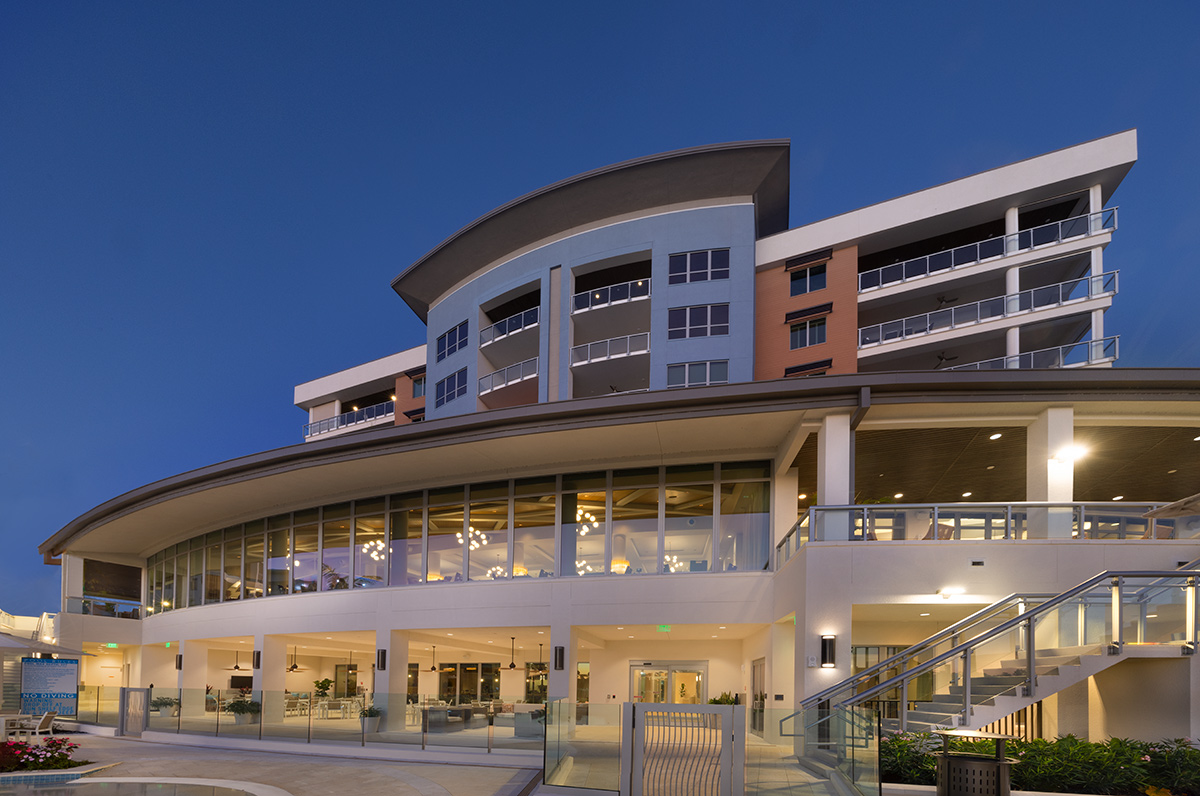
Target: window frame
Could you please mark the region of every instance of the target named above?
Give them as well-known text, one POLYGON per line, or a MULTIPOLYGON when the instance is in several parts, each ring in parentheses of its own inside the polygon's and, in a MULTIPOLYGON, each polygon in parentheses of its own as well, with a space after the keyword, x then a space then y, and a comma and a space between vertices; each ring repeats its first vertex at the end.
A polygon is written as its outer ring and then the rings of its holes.
POLYGON ((716 385, 729 383, 728 376, 728 360, 713 360, 709 361, 703 361, 680 363, 672 363, 667 366, 667 389, 679 389, 688 387, 716 385), (725 378, 714 380, 712 376, 713 365, 723 365, 725 369, 725 378), (682 369, 683 375, 683 383, 671 384, 671 374, 673 369, 682 369), (692 381, 693 369, 703 365, 704 371, 704 380, 692 381))
POLYGON ((728 336, 730 332, 729 311, 729 303, 715 303, 668 308, 668 340, 685 339, 718 336, 728 336), (713 318, 714 309, 723 312, 724 320, 715 322, 713 318), (683 326, 676 325, 676 321, 680 316, 682 312, 683 326), (703 312, 703 320, 696 322, 703 312))
POLYGON ((827 315, 815 318, 801 320, 791 324, 789 330, 789 340, 790 350, 794 351, 826 343, 828 338, 827 325, 827 315), (804 331, 804 342, 797 344, 797 333, 802 327, 804 331), (814 329, 820 329, 819 340, 814 340, 814 329))
POLYGON ((827 288, 827 262, 820 262, 807 267, 790 270, 790 293, 792 297, 809 294, 827 288), (819 276, 821 283, 818 287, 811 287, 814 276, 819 276), (804 289, 798 291, 797 286, 800 282, 804 284, 804 289))
POLYGON ((435 390, 435 409, 459 398, 465 396, 467 388, 467 368, 464 367, 450 374, 436 383, 435 390), (452 384, 453 379, 456 383, 452 384))
POLYGON ((436 361, 440 362, 467 346, 469 334, 469 321, 465 320, 438 337, 436 343, 436 361))
POLYGON ((672 285, 711 281, 728 280, 730 272, 730 248, 721 248, 677 253, 670 254, 668 258, 668 284, 672 285), (723 259, 725 263, 713 262, 718 259, 723 259), (717 258, 713 255, 723 255, 723 258, 717 258))

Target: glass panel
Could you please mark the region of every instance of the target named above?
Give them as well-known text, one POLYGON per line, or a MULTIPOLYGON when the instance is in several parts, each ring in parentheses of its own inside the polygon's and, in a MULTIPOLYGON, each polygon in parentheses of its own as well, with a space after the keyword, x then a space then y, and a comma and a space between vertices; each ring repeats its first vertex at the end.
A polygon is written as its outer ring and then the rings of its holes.
MULTIPOLYGON (((293 586, 293 593, 318 591, 319 575, 318 546, 318 528, 316 524, 305 524, 296 526, 294 533, 294 546, 292 558, 293 586)), ((300 519, 299 511, 296 518, 300 519)))
POLYGON ((766 479, 770 477, 770 463, 765 461, 754 461, 750 462, 725 463, 721 465, 721 481, 745 479, 766 479))
POLYGON ((399 497, 392 497, 391 530, 391 542, 388 553, 390 557, 390 585, 411 585, 423 582, 422 564, 421 560, 422 550, 423 519, 422 496, 418 492, 415 496, 399 497), (397 506, 403 507, 397 511, 397 506))
POLYGON ((264 566, 265 538, 263 534, 265 523, 260 520, 245 525, 246 532, 243 592, 243 598, 254 598, 264 596, 264 566))
POLYGON ((165 562, 161 607, 161 611, 168 611, 175 607, 174 587, 175 581, 175 570, 176 558, 169 558, 165 562))
POLYGON ((546 663, 526 662, 525 667, 525 685, 524 702, 532 704, 540 704, 546 701, 548 686, 548 674, 549 668, 546 663))
POLYGON ((326 508, 326 520, 323 527, 321 570, 321 590, 337 590, 349 588, 351 579, 350 544, 351 522, 349 518, 349 504, 340 504, 339 506, 326 508), (343 518, 328 520, 330 514, 340 514, 343 518))
POLYGON ((242 590, 242 543, 240 539, 225 542, 223 593, 223 599, 228 601, 241 599, 242 590))
POLYGON ((550 703, 545 719, 545 767, 544 780, 549 785, 611 791, 620 791, 621 720, 619 704, 584 704, 566 700, 558 700, 550 703))
MULTIPOLYGON (((555 551, 555 498, 553 494, 527 497, 520 495, 521 485, 518 481, 518 496, 514 500, 514 536, 512 570, 512 577, 551 577, 554 573, 555 551)), ((552 478, 547 485, 544 481, 539 486, 555 489, 552 478)))
POLYGON ((713 529, 713 489, 712 485, 690 486, 673 486, 667 486, 665 502, 665 537, 666 557, 672 561, 667 571, 705 572, 710 570, 713 529))
POLYGON ((193 606, 199 606, 203 604, 204 591, 203 587, 204 581, 204 552, 201 548, 190 552, 190 571, 188 585, 188 605, 193 606))
POLYGON ((206 547, 205 586, 205 603, 218 603, 221 597, 222 589, 222 564, 221 549, 219 545, 206 547))
POLYGON ((456 505, 432 507, 428 509, 428 571, 426 577, 428 582, 444 581, 459 582, 463 581, 463 546, 462 539, 464 506, 460 503, 456 505))
MULTIPOLYGON (((561 518, 563 547, 560 572, 564 576, 573 573, 577 575, 603 574, 605 554, 605 491, 591 491, 565 492, 562 497, 561 518)), ((564 490, 569 480, 564 476, 564 490)))
MULTIPOLYGON (((721 489, 720 518, 720 542, 717 571, 759 571, 765 569, 769 561, 769 486, 768 482, 725 483, 723 478, 721 489)), ((725 470, 724 466, 721 472, 724 478, 725 470)))
POLYGON ((354 548, 355 554, 353 587, 357 588, 387 585, 387 542, 385 536, 385 519, 383 514, 356 517, 355 522, 354 548))
POLYGON ((289 531, 281 530, 268 533, 268 542, 269 546, 267 567, 268 571, 267 594, 272 595, 288 594, 289 588, 290 553, 289 546, 289 531))
MULTIPOLYGON (((507 547, 508 543, 508 500, 471 503, 470 510, 468 536, 469 579, 473 581, 502 579, 508 577, 507 547)), ((473 486, 472 496, 477 492, 473 486)), ((507 494, 507 483, 503 488, 507 494)))
MULTIPOLYGON (((612 520, 612 536, 613 540, 611 572, 615 574, 655 574, 659 572, 658 531, 658 508, 659 496, 657 468, 638 471, 618 471, 614 473, 612 520), (618 483, 623 486, 639 482, 645 485, 631 488, 617 488, 618 483)), ((668 548, 666 559, 666 571, 675 571, 676 566, 683 566, 668 548)))

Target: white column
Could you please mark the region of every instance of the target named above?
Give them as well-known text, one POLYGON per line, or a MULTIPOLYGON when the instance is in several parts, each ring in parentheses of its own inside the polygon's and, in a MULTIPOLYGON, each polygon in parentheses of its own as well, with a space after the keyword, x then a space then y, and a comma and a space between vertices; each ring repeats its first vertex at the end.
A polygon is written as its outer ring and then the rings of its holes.
POLYGON ((409 677, 409 632, 384 628, 376 629, 376 650, 386 650, 386 667, 382 670, 376 668, 374 675, 373 704, 383 710, 384 715, 379 729, 403 730, 405 726, 409 677))
POLYGON ((1005 252, 1010 254, 1018 251, 1018 239, 1015 237, 1019 230, 1019 210, 1017 207, 1007 208, 1005 214, 1005 233, 1006 237, 1005 246, 1005 252))
POLYGON ((190 640, 180 642, 179 651, 182 656, 183 667, 179 674, 178 682, 181 693, 181 716, 203 716, 205 712, 205 694, 206 686, 212 684, 215 690, 219 689, 219 683, 209 683, 208 661, 210 645, 207 641, 190 640))
MULTIPOLYGON (((1027 429, 1027 500, 1066 503, 1073 501, 1073 460, 1060 454, 1073 445, 1073 407, 1050 407, 1041 413, 1027 429)), ((1030 511, 1028 534, 1035 538, 1055 538, 1070 537, 1072 529, 1073 511, 1065 507, 1030 511)))
MULTIPOLYGON (((823 419, 818 438, 818 470, 817 499, 822 506, 852 505, 853 497, 851 492, 852 476, 852 435, 850 427, 851 414, 830 414, 823 419)), ((851 529, 850 513, 823 512, 822 527, 817 528, 818 538, 826 540, 849 539, 851 529)))
POLYGON ((559 699, 575 700, 575 668, 577 657, 575 650, 577 643, 571 621, 571 610, 570 605, 572 584, 559 582, 552 585, 552 601, 548 660, 550 664, 548 673, 547 696, 548 701, 559 699), (560 646, 564 648, 565 667, 561 670, 557 670, 554 665, 554 650, 560 646))
POLYGON ((261 634, 255 634, 254 647, 260 654, 260 669, 252 669, 253 679, 253 690, 259 693, 262 707, 261 720, 268 723, 278 723, 283 721, 285 714, 285 684, 287 660, 287 646, 283 636, 261 634))

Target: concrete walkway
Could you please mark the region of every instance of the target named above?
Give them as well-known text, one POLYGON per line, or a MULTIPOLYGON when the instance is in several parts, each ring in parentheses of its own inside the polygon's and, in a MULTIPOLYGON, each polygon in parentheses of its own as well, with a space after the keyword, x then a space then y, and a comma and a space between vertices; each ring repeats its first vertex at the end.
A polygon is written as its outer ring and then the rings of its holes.
POLYGON ((398 796, 519 796, 538 772, 533 770, 455 764, 391 763, 384 761, 265 752, 226 750, 77 734, 70 738, 81 746, 73 757, 98 763, 120 763, 95 774, 96 779, 110 777, 219 779, 229 780, 228 787, 236 788, 239 781, 258 783, 278 788, 294 796, 324 796, 328 794, 394 794, 398 796))

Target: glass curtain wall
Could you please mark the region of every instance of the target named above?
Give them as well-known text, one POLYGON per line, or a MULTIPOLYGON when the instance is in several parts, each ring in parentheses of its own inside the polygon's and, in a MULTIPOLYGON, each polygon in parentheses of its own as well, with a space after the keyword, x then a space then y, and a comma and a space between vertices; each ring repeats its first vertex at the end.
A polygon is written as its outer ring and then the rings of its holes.
MULTIPOLYGON (((659 510, 659 469, 655 467, 632 470, 622 470, 613 472, 612 503, 612 556, 609 571, 615 574, 656 574, 660 571, 658 530, 659 510)), ((669 552, 663 559, 663 571, 674 571, 669 552)))
POLYGON ((264 533, 265 523, 262 519, 245 525, 245 546, 243 592, 244 598, 256 598, 264 595, 264 563, 265 541, 264 533))
POLYGON ((514 535, 511 576, 515 578, 526 577, 549 577, 555 572, 555 506, 556 480, 553 476, 545 478, 519 479, 513 485, 513 531, 514 535))
POLYGON ((294 518, 292 560, 292 592, 297 593, 317 591, 320 583, 319 571, 318 529, 319 510, 311 509, 303 511, 295 512, 294 518))
POLYGON ((471 486, 469 492, 471 501, 468 526, 467 549, 471 581, 503 579, 509 577, 508 560, 508 549, 509 485, 507 481, 471 486))
POLYGON ((355 501, 354 510, 355 515, 353 544, 354 556, 353 579, 352 583, 355 588, 386 585, 388 581, 388 568, 385 520, 385 510, 386 502, 383 497, 372 500, 364 501, 355 501))
POLYGON ((583 576, 605 574, 605 538, 607 523, 607 475, 604 471, 563 476, 561 504, 562 550, 559 572, 565 576, 572 575, 583 576))
POLYGON ((466 529, 464 522, 464 490, 461 486, 447 489, 430 490, 427 528, 428 532, 428 557, 426 578, 428 582, 446 581, 451 582, 461 582, 464 576, 463 563, 463 533, 466 529))
POLYGON ((690 465, 665 468, 664 542, 665 546, 664 572, 709 572, 712 567, 714 516, 713 493, 714 469, 712 465, 690 465))
POLYGON ((321 590, 340 590, 349 588, 352 576, 350 565, 350 546, 352 506, 347 502, 324 507, 323 511, 321 572, 320 585, 321 590))
POLYGON ((400 495, 393 495, 390 500, 391 513, 389 555, 390 581, 391 585, 413 585, 424 582, 422 555, 424 516, 423 508, 424 498, 421 492, 400 495))
POLYGON ((723 465, 721 473, 720 544, 718 571, 761 571, 769 566, 770 529, 769 470, 765 463, 747 463, 735 465, 723 465))
POLYGON ((224 530, 224 561, 223 600, 228 601, 240 599, 242 594, 242 546, 241 527, 224 530))

